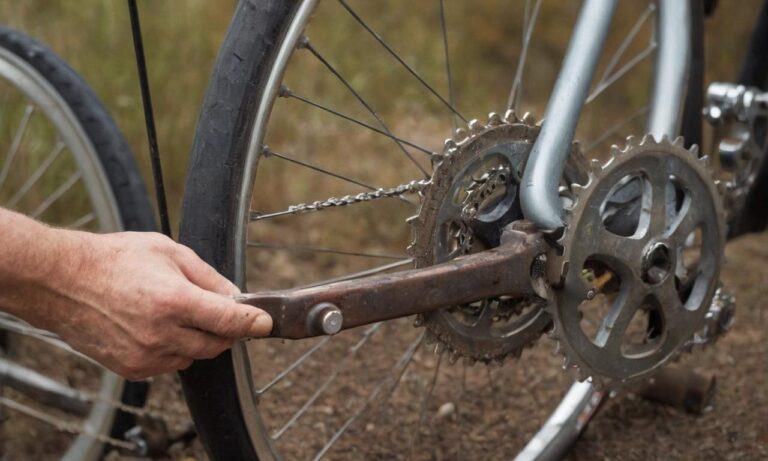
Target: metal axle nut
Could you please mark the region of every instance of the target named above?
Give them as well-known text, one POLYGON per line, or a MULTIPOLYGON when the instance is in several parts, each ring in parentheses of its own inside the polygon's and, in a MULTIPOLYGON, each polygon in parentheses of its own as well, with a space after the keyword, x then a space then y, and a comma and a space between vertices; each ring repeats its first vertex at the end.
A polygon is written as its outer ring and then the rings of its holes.
POLYGON ((310 331, 327 335, 333 335, 337 333, 341 330, 343 322, 343 315, 340 309, 335 304, 324 302, 313 306, 308 315, 308 327, 310 331))

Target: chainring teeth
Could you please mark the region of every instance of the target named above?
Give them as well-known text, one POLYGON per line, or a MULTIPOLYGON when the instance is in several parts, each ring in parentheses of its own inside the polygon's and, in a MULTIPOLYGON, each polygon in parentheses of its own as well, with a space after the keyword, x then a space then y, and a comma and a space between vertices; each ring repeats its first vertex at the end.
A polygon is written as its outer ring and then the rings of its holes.
MULTIPOLYGON (((433 163, 433 175, 429 184, 422 192, 421 205, 417 214, 408 219, 411 229, 412 239, 407 251, 414 260, 417 267, 434 264, 434 247, 437 234, 437 214, 446 194, 451 188, 459 171, 486 149, 504 142, 529 143, 538 135, 539 128, 533 125, 534 119, 528 112, 520 117, 512 110, 508 110, 503 116, 493 112, 488 115, 487 123, 483 123, 476 119, 471 120, 466 127, 461 127, 455 130, 453 137, 445 140, 444 149, 438 160, 433 163)), ((427 342, 435 345, 437 351, 447 352, 450 364, 462 359, 469 365, 479 362, 489 365, 501 365, 508 357, 519 358, 525 348, 531 348, 538 340, 539 334, 521 336, 517 345, 511 348, 495 347, 481 351, 482 347, 466 347, 457 342, 458 332, 452 330, 452 326, 433 320, 429 316, 417 315, 413 326, 427 328, 427 342)))
MULTIPOLYGON (((638 155, 660 155, 673 155, 681 159, 694 170, 709 192, 717 230, 720 250, 720 263, 724 254, 725 229, 721 189, 709 167, 709 160, 707 156, 700 156, 698 145, 686 150, 682 136, 671 140, 664 135, 659 142, 648 134, 639 139, 634 136, 628 136, 623 147, 611 145, 609 158, 604 162, 592 160, 586 184, 575 184, 571 186, 572 201, 564 212, 566 222, 562 236, 556 241, 563 247, 563 256, 556 263, 563 267, 562 278, 565 279, 566 273, 574 268, 567 267, 579 218, 591 201, 601 179, 624 167, 628 161, 634 160, 638 155)), ((591 379, 592 384, 607 389, 628 385, 646 377, 665 363, 679 359, 680 354, 689 350, 687 341, 677 345, 673 351, 660 359, 659 363, 639 374, 616 377, 606 376, 596 372, 582 357, 579 350, 569 341, 564 323, 556 305, 549 303, 548 309, 554 320, 554 328, 549 336, 556 342, 556 351, 563 355, 563 369, 576 369, 580 381, 591 379)), ((706 312, 709 300, 704 300, 702 310, 706 312)), ((718 283, 713 279, 712 284, 718 283)), ((715 270, 716 277, 719 271, 715 270)))

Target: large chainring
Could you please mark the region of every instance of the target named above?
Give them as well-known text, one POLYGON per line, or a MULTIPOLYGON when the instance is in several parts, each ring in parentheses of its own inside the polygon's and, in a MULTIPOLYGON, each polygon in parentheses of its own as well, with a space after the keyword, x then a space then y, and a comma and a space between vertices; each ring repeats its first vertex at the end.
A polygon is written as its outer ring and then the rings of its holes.
MULTIPOLYGON (((457 130, 457 138, 447 141, 442 160, 436 163, 431 182, 423 192, 423 199, 419 214, 410 220, 413 231, 413 241, 410 250, 417 267, 425 267, 446 261, 461 255, 480 251, 498 246, 502 228, 507 224, 522 217, 518 195, 518 186, 521 174, 539 130, 527 122, 528 118, 519 119, 510 110, 504 118, 492 113, 487 124, 471 121, 468 130, 457 130)), ((510 299, 502 297, 482 300, 475 303, 455 306, 418 317, 416 323, 426 327, 429 341, 435 341, 449 351, 452 362, 463 356, 470 362, 500 362, 510 356, 518 357, 526 346, 531 346, 552 323, 540 299, 510 299)), ((568 168, 568 176, 577 175, 576 161, 571 161, 568 168)), ((575 145, 573 159, 580 158, 575 145)))
POLYGON ((597 162, 585 186, 572 186, 574 203, 566 209, 566 227, 560 241, 564 252, 560 261, 563 277, 561 286, 555 290, 555 302, 548 304, 554 323, 553 335, 565 357, 565 365, 577 368, 581 379, 592 378, 593 382, 609 387, 642 379, 680 352, 703 325, 717 287, 723 256, 726 230, 720 195, 709 170, 706 157, 699 159, 696 149, 685 150, 680 137, 673 143, 664 138, 660 143, 647 135, 639 144, 630 136, 624 149, 613 148, 610 160, 602 166, 597 162))

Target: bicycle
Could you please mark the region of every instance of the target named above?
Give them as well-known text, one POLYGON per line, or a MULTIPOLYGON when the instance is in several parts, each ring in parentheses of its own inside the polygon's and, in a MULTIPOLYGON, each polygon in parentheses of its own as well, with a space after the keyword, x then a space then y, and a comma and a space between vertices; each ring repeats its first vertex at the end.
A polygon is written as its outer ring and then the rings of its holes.
MULTIPOLYGON (((620 5, 634 15, 617 13, 614 0, 587 0, 582 7, 562 69, 544 46, 540 62, 528 56, 538 18, 567 7, 526 0, 517 19, 522 43, 514 73, 499 63, 499 75, 456 75, 456 62, 451 60, 450 18, 465 26, 479 12, 496 20, 494 5, 408 4, 415 13, 437 13, 437 39, 412 38, 427 49, 419 65, 444 72, 446 92, 440 92, 392 42, 403 37, 380 34, 372 16, 365 16, 347 0, 332 2, 271 0, 239 3, 219 56, 198 124, 186 189, 180 240, 239 285, 253 292, 242 300, 268 309, 275 319, 274 339, 243 343, 214 360, 199 362, 180 376, 200 436, 213 459, 430 457, 435 449, 454 458, 491 458, 520 451, 519 460, 562 457, 613 387, 642 380, 690 346, 712 341, 729 326, 733 307, 729 297, 717 290, 722 247, 727 236, 765 228, 759 205, 766 177, 762 163, 765 72, 760 45, 751 46, 740 82, 748 86, 712 85, 703 101, 702 22, 711 2, 664 1, 620 5), (531 346, 548 331, 562 344, 567 365, 577 365, 581 380, 562 399, 553 393, 567 385, 566 374, 539 372, 556 368, 558 360, 531 346), (419 89, 397 86, 410 105, 399 108, 389 85, 374 83, 393 72, 391 62, 419 89), (717 128, 706 166, 692 146, 703 143, 701 112, 706 105, 708 120, 717 128), (536 400, 561 402, 550 419, 520 418, 505 425, 508 414, 538 414, 536 400), (358 165, 340 155, 393 151, 392 162, 358 165), (322 47, 352 29, 360 33, 358 40, 344 42, 344 55, 333 60, 322 47), (655 89, 633 111, 626 108, 638 88, 631 78, 655 81, 655 89), (348 112, 308 94, 312 91, 355 104, 359 112, 348 112), (501 111, 479 122, 463 115, 466 107, 501 111), (608 88, 627 94, 598 108, 608 88), (626 117, 607 126, 598 116, 617 111, 626 117), (397 110, 411 117, 395 126, 384 120, 397 110), (366 63, 374 72, 354 73, 349 60, 366 63), (536 81, 522 78, 533 62, 539 66, 536 81), (610 333, 616 319, 627 325, 616 340, 610 333), (672 238, 658 239, 683 221, 687 226, 672 238), (351 136, 328 119, 359 129, 351 136), (661 165, 673 168, 674 176, 654 174, 661 165), (383 64, 374 62, 371 44, 382 52, 383 64), (434 142, 443 134, 455 133, 442 147, 434 142), (547 111, 530 93, 546 95, 547 111), (524 110, 546 114, 538 124, 524 110), (592 118, 581 115, 583 104, 595 109, 592 118), (613 54, 602 54, 605 41, 615 45, 613 54), (337 83, 335 87, 319 79, 320 71, 337 83), (641 70, 656 53, 656 68, 641 70), (536 361, 541 368, 530 372, 523 365, 536 361), (425 422, 436 406, 431 431, 425 422), (574 143, 574 133, 593 142, 574 143), (304 149, 313 153, 311 159, 294 153, 304 149), (720 186, 708 175, 716 170, 720 186), (606 344, 616 355, 603 355, 606 344), (598 162, 582 161, 590 153, 598 162)), ((485 43, 499 44, 499 35, 491 35, 485 43)))
MULTIPOLYGON (((703 2, 661 2, 639 10, 622 30, 630 41, 618 40, 590 94, 590 86, 615 2, 584 2, 560 75, 581 76, 569 87, 558 80, 539 133, 530 133, 518 125, 533 125, 522 115, 529 105, 520 102, 520 76, 526 61, 526 51, 521 51, 517 74, 507 73, 506 94, 485 71, 473 75, 479 82, 463 81, 466 99, 490 86, 497 91, 486 111, 499 107, 500 93, 508 103, 497 110, 514 109, 518 115, 490 115, 487 121, 472 121, 456 107, 457 82, 443 76, 442 84, 448 91, 439 92, 420 74, 414 61, 403 57, 397 50, 414 49, 392 33, 386 34, 373 26, 375 15, 363 16, 349 1, 334 2, 261 2, 259 6, 240 4, 220 54, 199 125, 187 183, 181 239, 219 270, 250 291, 318 285, 395 270, 413 264, 424 267, 478 250, 477 246, 467 249, 467 241, 480 241, 482 249, 498 245, 498 238, 486 224, 492 221, 497 230, 520 213, 514 193, 517 185, 533 181, 533 193, 521 192, 523 215, 544 229, 561 228, 558 211, 571 200, 567 185, 558 183, 566 158, 545 153, 574 151, 571 141, 582 102, 592 103, 607 87, 660 47, 659 69, 654 70, 657 86, 665 89, 651 105, 623 111, 623 118, 630 118, 629 124, 609 123, 624 136, 634 133, 653 133, 658 142, 664 134, 672 141, 677 137, 685 92, 684 81, 690 77, 691 94, 703 93, 699 64, 703 2), (369 77, 386 72, 373 61, 374 50, 421 89, 422 100, 443 110, 442 133, 460 129, 441 149, 398 134, 410 128, 412 134, 429 128, 417 114, 400 126, 390 126, 380 114, 386 110, 388 94, 375 94, 373 82, 349 80, 354 69, 345 57, 370 70, 369 77), (392 174, 383 160, 376 163, 375 175, 364 176, 365 169, 331 158, 370 158, 374 152, 383 154, 386 141, 401 155, 400 170, 410 169, 412 176, 392 174), (306 273, 321 265, 330 253, 337 258, 372 258, 377 264, 336 263, 343 268, 325 276, 306 273), (324 112, 359 130, 349 136, 334 136, 330 122, 320 123, 312 130, 313 111, 324 112), (330 58, 323 50, 331 46, 333 35, 344 33, 342 18, 348 19, 357 34, 345 41, 344 54, 330 58), (661 12, 657 40, 634 46, 634 54, 622 55, 642 33, 643 27, 661 12), (337 108, 328 98, 344 93, 360 110, 353 115, 337 108), (533 151, 522 175, 514 175, 520 164, 520 143, 533 151), (356 243, 347 227, 374 234, 373 242, 356 243), (453 199, 466 207, 465 198, 472 195, 468 221, 461 208, 443 205, 453 199), (402 227, 377 232, 373 222, 402 223, 402 227), (357 184, 353 189, 330 186, 331 180, 357 184), (638 126, 637 119, 650 113, 649 129, 638 126), (476 191, 493 182, 503 185, 485 194, 476 191), (294 119, 306 121, 300 130, 290 127, 294 119), (336 24, 332 31, 323 36, 322 24, 336 24), (334 94, 330 83, 322 85, 319 81, 334 81, 341 90, 334 94), (282 131, 271 139, 268 125, 282 131), (423 156, 433 161, 421 163, 410 156, 423 156), (411 196, 420 205, 408 210, 411 196), (380 177, 403 178, 382 183, 380 177), (346 157, 336 150, 360 154, 346 157), (485 158, 481 164, 471 163, 478 156, 485 158), (363 129, 371 134, 359 142, 363 129), (405 222, 411 214, 412 233, 405 222), (524 141, 537 137, 532 147, 524 141), (414 246, 409 254, 403 251, 409 244, 414 246), (494 139, 478 147, 485 137, 494 139), (312 184, 305 193, 301 184, 312 184), (275 282, 275 273, 286 278, 275 282), (430 180, 430 188, 418 180, 430 180), (326 144, 325 137, 338 140, 326 144), (374 144, 377 135, 383 143, 374 144)), ((519 354, 532 339, 522 333, 521 324, 534 326, 534 339, 547 327, 537 320, 535 307, 517 305, 510 307, 497 303, 498 336, 520 333, 517 337, 500 345, 493 341, 490 328, 474 331, 472 322, 482 317, 483 306, 454 308, 453 313, 429 312, 413 321, 377 323, 357 333, 343 332, 333 338, 349 347, 349 356, 337 351, 317 352, 329 349, 327 335, 318 340, 283 344, 252 342, 235 347, 231 353, 211 362, 201 363, 181 374, 188 401, 203 440, 214 457, 237 459, 321 458, 332 448, 339 457, 359 458, 425 456, 414 448, 418 441, 429 447, 439 446, 455 456, 479 458, 513 454, 512 450, 467 452, 438 437, 442 431, 423 429, 426 409, 444 402, 463 402, 467 394, 435 396, 440 358, 409 370, 421 386, 416 390, 398 384, 404 365, 412 361, 425 328, 433 345, 445 350, 443 362, 456 360, 493 362, 519 354), (379 373, 379 379, 366 388, 367 394, 349 386, 333 387, 334 380, 348 365, 361 375, 379 373), (341 401, 354 400, 357 407, 346 410, 345 416, 316 417, 308 408, 322 407, 334 390, 342 394, 341 401), (390 375, 372 361, 360 366, 356 356, 389 358, 390 375), (400 416, 413 424, 403 429, 380 419, 400 416), (371 348, 385 348, 386 342, 373 344, 378 333, 398 352, 372 352, 371 348), (301 398, 279 388, 281 380, 291 380, 301 398), (401 391, 396 404, 381 404, 393 394, 391 388, 401 391), (373 416, 361 422, 360 413, 374 406, 373 416), (418 401, 424 395, 427 402, 406 407, 407 397, 418 401), (284 370, 264 378, 261 370, 284 370), (374 441, 380 424, 387 434, 374 441), (394 439, 403 451, 394 456, 394 439), (294 430, 293 444, 284 439, 294 430), (362 438, 368 441, 363 448, 356 444, 362 438), (333 420, 333 430, 321 424, 333 420), (523 320, 504 324, 510 318, 523 320), (366 422, 375 428, 366 432, 366 422), (357 352, 369 345, 368 352, 357 352)), ((526 427, 524 419, 512 422, 526 434, 517 441, 518 448, 533 438, 520 454, 521 459, 562 455, 599 404, 603 394, 584 383, 576 384, 551 418, 534 437, 537 427, 526 427)), ((311 336, 308 325, 313 319, 309 308, 322 297, 289 290, 254 297, 254 305, 274 307, 277 328, 285 326, 284 337, 311 336)), ((451 5, 468 16, 481 5, 462 7, 437 2, 430 10, 434 18, 433 53, 446 55, 445 19, 451 5)), ((701 99, 689 97, 683 127, 687 145, 700 143, 701 99)), ((521 6, 524 36, 516 43, 530 44, 531 28, 542 4, 528 1, 521 6)), ((520 394, 514 403, 487 396, 496 406, 508 406, 510 416, 530 409, 520 399, 534 400, 535 396, 520 394)), ((506 449, 515 435, 499 427, 483 427, 494 442, 506 449)), ((506 390, 525 385, 524 361, 506 366, 518 375, 506 385, 506 390)), ((459 78, 474 69, 472 63, 462 63, 464 72, 456 72, 456 62, 448 59, 439 64, 459 78)), ((578 356, 579 347, 566 348, 568 359, 586 368, 597 365, 578 356)), ((462 371, 442 370, 456 388, 462 388, 462 371)), ((345 321, 364 316, 362 312, 345 311, 339 302, 345 321)), ((658 310, 651 309, 646 325, 659 325, 658 310)), ((585 267, 597 278, 610 271, 605 267, 585 267)), ((355 296, 351 283, 347 292, 340 289, 336 301, 355 296)), ((432 292, 408 292, 426 303, 432 292)), ((764 80, 755 73, 747 84, 763 86, 764 80)), ((659 332, 653 332, 650 343, 661 344, 659 332)), ((415 90, 402 86, 397 93, 413 95, 415 90)), ((386 304, 371 302, 370 309, 383 309, 386 304)), ((616 196, 615 191, 602 191, 602 195, 616 196)), ((536 90, 538 81, 525 81, 536 90)), ((460 426, 448 434, 462 434, 460 426)), ((624 190, 636 188, 636 179, 624 190)), ((479 283, 467 270, 471 283, 479 283)), ((436 64, 425 58, 422 65, 436 64)), ((475 114, 481 109, 467 105, 475 114)), ((708 298, 715 291, 710 283, 708 298)), ((532 358, 547 361, 539 354, 532 358)), ((533 394, 539 389, 524 388, 533 394)), ((638 354, 645 353, 640 343, 638 354)))

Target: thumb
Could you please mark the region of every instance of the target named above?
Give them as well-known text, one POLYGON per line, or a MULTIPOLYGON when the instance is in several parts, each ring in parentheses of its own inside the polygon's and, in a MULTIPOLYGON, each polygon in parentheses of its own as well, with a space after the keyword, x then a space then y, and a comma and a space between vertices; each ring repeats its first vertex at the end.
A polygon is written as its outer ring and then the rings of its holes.
POLYGON ((273 326, 271 316, 261 309, 248 305, 237 303, 230 297, 200 290, 196 301, 188 306, 185 321, 186 325, 200 330, 209 332, 222 337, 233 339, 267 336, 271 331, 273 326))

